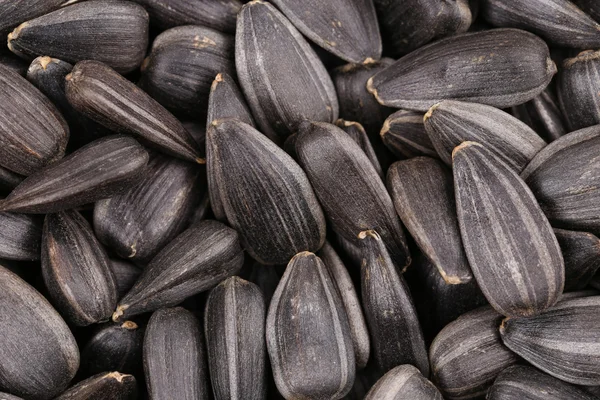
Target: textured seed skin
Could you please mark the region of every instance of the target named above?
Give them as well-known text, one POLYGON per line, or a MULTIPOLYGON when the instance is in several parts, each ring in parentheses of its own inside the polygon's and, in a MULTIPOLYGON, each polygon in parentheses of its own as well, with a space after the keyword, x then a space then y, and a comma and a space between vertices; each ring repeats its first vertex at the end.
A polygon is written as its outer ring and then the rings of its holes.
POLYGON ((600 126, 591 126, 568 134, 553 142, 541 151, 530 163, 521 175, 535 195, 542 209, 553 226, 564 229, 584 231, 599 234, 600 230, 599 204, 597 200, 600 191, 597 190, 600 178, 600 166, 598 162, 598 150, 600 146, 600 126))
POLYGON ((270 266, 266 266, 257 262, 255 262, 250 265, 243 268, 238 275, 242 278, 257 285, 263 295, 266 305, 268 306, 279 282, 281 277, 276 268, 270 266))
POLYGON ((566 121, 554 95, 547 87, 541 94, 524 104, 512 107, 511 111, 514 116, 524 122, 540 135, 546 141, 551 142, 568 133, 566 121))
POLYGON ((600 107, 597 100, 600 89, 600 81, 596 78, 600 72, 600 51, 585 51, 572 58, 566 59, 563 63, 563 67, 559 73, 557 87, 559 103, 571 131, 589 127, 600 123, 600 107))
POLYGON ((9 0, 2 0, 0 3, 0 31, 3 35, 3 37, 13 28, 21 23, 33 18, 46 14, 58 8, 69 0, 27 0, 16 2, 9 0))
POLYGON ((580 8, 597 21, 600 21, 600 4, 594 0, 573 0, 572 2, 576 4, 580 8))
POLYGON ((423 120, 423 113, 419 112, 404 110, 398 110, 386 119, 380 132, 381 139, 388 149, 397 157, 401 159, 423 156, 438 158, 438 154, 426 132, 423 120))
POLYGON ((318 254, 329 273, 332 280, 339 292, 341 300, 347 314, 353 345, 356 364, 357 369, 365 368, 369 360, 370 352, 370 346, 369 333, 358 296, 353 283, 346 267, 332 246, 327 241, 318 254))
POLYGON ((360 233, 362 257, 361 274, 361 281, 362 303, 369 330, 372 347, 372 357, 381 373, 385 373, 397 365, 406 364, 411 364, 416 366, 424 376, 429 376, 429 363, 422 332, 417 317, 415 308, 407 285, 403 278, 399 275, 381 238, 375 231, 366 231, 360 233))
POLYGON ((448 165, 452 165, 452 152, 455 147, 466 141, 472 141, 480 143, 517 172, 521 172, 529 162, 546 144, 531 128, 521 121, 507 113, 487 105, 447 100, 435 105, 429 110, 424 119, 425 128, 433 145, 436 149, 441 159, 448 165))
POLYGON ((249 125, 255 127, 255 123, 246 101, 235 80, 228 73, 222 72, 217 74, 211 86, 208 105, 207 130, 213 121, 230 118, 234 118, 249 125))
POLYGON ((74 4, 25 22, 15 29, 8 37, 8 46, 11 51, 26 59, 32 59, 38 56, 49 56, 73 63, 83 60, 97 60, 105 63, 121 73, 131 72, 141 64, 148 44, 148 30, 149 18, 147 12, 139 5, 129 2, 110 0, 92 0, 74 4))
POLYGON ((353 384, 355 376, 355 364, 353 347, 348 319, 340 296, 323 262, 312 253, 304 252, 298 254, 290 261, 273 297, 268 312, 266 327, 266 340, 276 385, 280 393, 287 399, 305 398, 324 399, 340 399, 349 392, 353 384))
POLYGON ((266 398, 266 345, 264 339, 266 308, 263 296, 259 288, 254 284, 235 276, 227 279, 212 290, 207 301, 205 315, 205 333, 209 367, 213 390, 216 400, 237 399, 257 400, 266 398))
POLYGON ((134 265, 130 263, 120 260, 114 259, 110 259, 110 266, 114 276, 117 290, 118 298, 121 299, 133 286, 141 273, 141 270, 134 265))
POLYGON ((195 208, 199 203, 203 185, 201 178, 202 171, 200 167, 191 163, 158 154, 152 154, 147 169, 139 184, 124 194, 105 199, 96 203, 94 209, 94 228, 99 240, 122 257, 139 264, 146 264, 167 244, 185 228, 195 208))
POLYGON ((600 352, 597 345, 597 339, 600 334, 600 316, 598 312, 600 305, 600 296, 572 298, 559 302, 557 305, 537 316, 527 319, 514 319, 508 318, 503 321, 500 331, 504 344, 517 354, 539 369, 559 379, 573 384, 584 385, 600 385, 600 352))
POLYGON ((238 0, 197 0, 193 1, 185 0, 170 0, 166 2, 159 0, 133 0, 144 6, 150 15, 151 21, 163 30, 177 26, 184 25, 199 25, 209 27, 221 31, 231 33, 235 31, 236 15, 243 4, 238 0))
POLYGON ((325 218, 308 179, 305 174, 295 161, 269 139, 247 124, 233 119, 214 121, 208 131, 207 140, 207 172, 209 176, 209 191, 219 196, 223 210, 231 226, 239 231, 245 248, 253 258, 264 264, 284 264, 297 253, 303 251, 316 251, 323 245, 325 238, 325 218))
POLYGON ((199 110, 206 110, 208 97, 213 80, 218 73, 223 72, 231 74, 235 72, 233 59, 234 49, 233 37, 210 28, 199 26, 183 26, 170 29, 162 33, 155 39, 149 57, 145 60, 142 70, 142 79, 140 85, 144 90, 165 107, 175 112, 184 112, 195 117, 199 110))
POLYGON ((0 398, 3 400, 23 400, 22 398, 5 393, 0 393, 0 398))
POLYGON ((361 148, 367 156, 373 165, 379 176, 383 178, 383 173, 382 168, 375 151, 370 141, 364 128, 360 123, 351 121, 346 121, 342 119, 338 119, 335 124, 346 132, 361 148))
POLYGON ((518 365, 514 365, 504 370, 497 378, 493 385, 489 390, 486 399, 491 400, 519 400, 523 399, 540 400, 560 400, 564 399, 583 400, 593 400, 597 398, 589 394, 578 388, 546 374, 530 366, 518 365))
POLYGON ((131 316, 165 307, 170 307, 178 304, 187 298, 211 287, 225 278, 234 274, 243 266, 243 251, 240 245, 237 232, 219 222, 206 220, 199 223, 183 232, 161 250, 148 266, 144 270, 135 285, 119 303, 117 310, 113 315, 113 321, 124 320, 131 316))
POLYGON ((281 13, 271 5, 262 1, 254 1, 245 5, 240 12, 237 21, 235 59, 238 79, 260 130, 270 137, 279 136, 284 138, 295 132, 303 120, 334 122, 338 117, 338 102, 334 86, 328 73, 320 60, 303 37, 281 13), (291 69, 295 74, 288 74, 291 69))
POLYGON ((364 400, 390 400, 406 398, 417 400, 443 400, 442 395, 434 385, 422 375, 418 369, 411 365, 399 365, 384 375, 371 389, 366 396, 364 400))
POLYGON ((70 103, 76 110, 116 132, 132 134, 163 152, 189 161, 203 163, 199 156, 198 145, 178 120, 158 103, 132 83, 104 64, 94 61, 83 61, 76 64, 72 71, 66 78, 66 94, 70 103))
POLYGON ((28 177, 4 200, 0 201, 0 211, 9 211, 31 213, 50 213, 72 208, 86 204, 124 192, 139 180, 140 175, 145 171, 149 156, 145 149, 133 139, 125 136, 115 135, 100 139, 89 144, 52 165, 28 177))
POLYGON ((494 308, 502 314, 511 317, 524 317, 534 315, 554 305, 563 291, 565 276, 564 262, 557 240, 547 219, 540 208, 533 194, 522 179, 506 164, 481 145, 473 142, 465 142, 453 151, 453 168, 458 220, 465 250, 473 273, 483 293, 494 308))
POLYGON ((0 253, 0 259, 31 261, 39 260, 40 256, 40 247, 42 232, 42 220, 39 216, 2 212, 1 211, 0 216, 0 253))
POLYGON ((0 165, 18 174, 29 175, 38 170, 55 162, 64 156, 69 134, 69 130, 66 122, 56 107, 38 90, 24 78, 3 65, 0 65, 0 112, 3 116, 0 126, 0 165))
POLYGON ((386 188, 369 159, 356 143, 338 127, 326 123, 308 122, 301 125, 295 148, 300 164, 304 169, 334 230, 356 246, 360 242, 356 235, 365 230, 376 228, 384 241, 392 258, 397 266, 402 269, 410 264, 410 256, 403 231, 386 188))
POLYGON ((411 0, 400 2, 381 0, 374 1, 383 35, 384 46, 392 56, 397 57, 408 53, 435 39, 453 35, 467 31, 474 17, 472 14, 467 0, 447 1, 423 0, 411 0))
POLYGON ((119 372, 103 372, 87 379, 75 385, 56 398, 56 400, 135 400, 137 397, 137 383, 135 377, 132 375, 123 374, 119 372))
POLYGON ((152 316, 149 322, 144 339, 144 367, 147 387, 150 400, 172 399, 191 400, 209 399, 209 389, 206 362, 206 355, 203 345, 203 339, 200 327, 200 323, 192 313, 180 307, 157 310, 152 316))
POLYGON ((565 291, 581 290, 585 288, 593 277, 600 266, 600 240, 595 235, 585 232, 570 231, 558 229, 553 229, 562 251, 565 264, 565 291))
POLYGON ((45 298, 16 275, 3 267, 0 267, 0 317, 3 322, 0 326, 0 335, 3 339, 0 346, 0 356, 2 360, 0 367, 0 388, 28 399, 43 400, 52 398, 64 390, 77 371, 79 364, 79 351, 74 337, 66 324, 45 298))
POLYGON ((452 99, 485 104, 500 108, 510 107, 530 100, 539 94, 548 84, 556 72, 556 66, 550 57, 547 45, 538 37, 530 33, 515 29, 495 29, 486 31, 464 34, 444 39, 422 47, 406 56, 370 79, 367 87, 380 103, 387 106, 425 112, 433 105, 445 99, 452 99))
POLYGON ((1 166, 0 167, 0 193, 5 194, 9 193, 24 180, 24 177, 9 170, 1 166))

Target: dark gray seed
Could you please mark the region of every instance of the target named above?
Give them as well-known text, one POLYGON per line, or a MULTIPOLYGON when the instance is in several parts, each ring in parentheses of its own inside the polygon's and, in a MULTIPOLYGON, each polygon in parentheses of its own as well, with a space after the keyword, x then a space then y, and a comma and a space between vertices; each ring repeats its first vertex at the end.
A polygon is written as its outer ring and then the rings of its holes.
POLYGON ((120 302, 113 316, 114 321, 122 320, 138 314, 153 311, 159 308, 177 305, 187 298, 210 288, 227 277, 235 274, 243 265, 243 251, 240 245, 237 232, 221 223, 215 221, 205 220, 183 232, 161 250, 148 266, 144 270, 135 285, 120 302))
POLYGON ((568 47, 581 49, 596 48, 600 47, 600 25, 569 0, 483 0, 481 4, 483 18, 494 26, 518 28, 530 31, 544 38, 547 42, 559 47, 568 47))
POLYGON ((346 267, 332 246, 326 242, 322 249, 318 253, 330 275, 330 277, 337 288, 348 318, 357 369, 361 369, 366 367, 370 354, 370 343, 368 330, 361 306, 361 304, 353 283, 346 267))
POLYGON ((501 314, 512 317, 523 317, 535 315, 555 304, 564 287, 565 271, 562 253, 548 220, 540 208, 532 192, 522 179, 506 164, 481 145, 473 142, 465 142, 453 151, 453 168, 457 211, 461 235, 469 263, 479 286, 491 305, 501 314))
POLYGON ((32 261, 40 259, 40 246, 42 234, 42 228, 43 220, 38 216, 29 215, 4 212, 0 212, 0 258, 11 260, 27 260, 32 261))
POLYGON ((570 133, 553 142, 537 154, 521 175, 535 195, 541 207, 553 226, 569 230, 584 231, 600 235, 600 204, 598 200, 600 183, 600 124, 570 133))
POLYGON ((15 274, 0 266, 0 321, 0 335, 3 339, 0 343, 0 387, 16 395, 33 400, 46 400, 54 397, 64 390, 75 374, 79 365, 79 352, 75 339, 65 322, 44 297, 15 274))
POLYGON ((387 250, 380 236, 374 231, 365 231, 360 233, 362 256, 361 279, 362 302, 369 330, 372 347, 372 356, 381 373, 385 373, 397 365, 408 364, 415 365, 424 376, 429 376, 429 362, 423 336, 409 289, 403 277, 399 276, 387 250))
POLYGON ((434 385, 422 375, 418 369, 411 365, 401 365, 394 368, 388 372, 374 385, 366 396, 364 400, 388 400, 408 398, 415 400, 443 400, 442 395, 434 385))
POLYGON ((200 326, 200 321, 190 312, 181 307, 166 309, 162 309, 155 312, 150 319, 145 335, 143 348, 144 366, 147 388, 150 400, 176 399, 181 400, 203 400, 209 398, 208 373, 206 363, 206 355, 203 345, 203 339, 200 326))
POLYGON ((72 71, 66 78, 66 93, 68 101, 76 110, 116 132, 132 134, 161 151, 192 162, 204 163, 203 159, 199 158, 199 148, 196 142, 179 121, 169 112, 134 84, 123 77, 106 65, 95 61, 84 61, 76 64, 72 71))
POLYGON ((266 398, 266 347, 264 338, 266 309, 264 298, 258 286, 235 276, 227 279, 212 290, 207 300, 204 323, 209 367, 213 390, 216 400, 261 400, 266 398))
POLYGON ((579 400, 593 400, 597 398, 574 386, 539 371, 533 367, 521 365, 515 365, 506 369, 499 374, 493 385, 489 390, 486 397, 487 400, 562 400, 566 399, 579 400))
POLYGON ((381 139, 390 151, 398 158, 403 159, 421 156, 425 156, 437 158, 438 155, 426 132, 423 120, 424 118, 423 113, 419 112, 404 110, 399 110, 386 119, 380 132, 381 139))
POLYGON ((211 85, 208 107, 207 131, 213 121, 229 118, 233 118, 252 126, 255 127, 254 120, 243 95, 240 90, 237 83, 231 76, 224 72, 218 74, 211 85))
POLYGON ((282 0, 273 0, 273 2, 304 35, 321 47, 346 61, 356 63, 367 63, 381 58, 382 45, 377 18, 372 0, 331 0, 324 2, 317 0, 308 1, 282 0))
POLYGON ((585 288, 593 277, 600 266, 600 240, 595 235, 585 232, 580 232, 555 229, 554 232, 562 251, 565 264, 565 291, 580 290, 585 288))
POLYGON ((123 261, 115 259, 110 259, 110 266, 114 276, 117 289, 118 298, 121 299, 133 286, 141 274, 141 270, 133 264, 123 261))
POLYGON ((566 121, 556 99, 550 90, 547 87, 543 92, 532 100, 524 104, 512 107, 511 111, 514 116, 523 121, 547 141, 551 142, 568 133, 566 125, 566 121))
POLYGON ((595 0, 572 0, 573 4, 574 3, 581 9, 597 21, 600 21, 600 4, 595 0))
POLYGON ((20 58, 6 48, 4 49, 0 49, 0 64, 7 68, 12 70, 18 74, 24 77, 26 76, 29 65, 27 61, 20 58))
POLYGON ((81 352, 81 370, 87 376, 91 376, 106 371, 118 370, 124 373, 132 374, 137 373, 141 370, 140 366, 142 362, 142 348, 144 333, 144 329, 132 321, 127 321, 123 323, 111 323, 104 324, 98 327, 83 348, 81 352))
POLYGON ((148 13, 140 6, 131 2, 108 0, 91 0, 75 4, 22 23, 8 37, 8 48, 17 55, 30 60, 38 56, 49 56, 73 63, 83 60, 96 60, 105 63, 121 73, 130 72, 139 67, 145 54, 148 43, 148 29, 149 20, 148 13))
POLYGON ((4 36, 13 28, 23 22, 28 20, 48 13, 60 7, 64 4, 68 2, 68 0, 24 0, 17 2, 13 0, 0 0, 0 33, 4 36))
POLYGON ((123 258, 139 264, 147 264, 161 249, 186 228, 192 214, 200 201, 203 185, 201 178, 203 178, 202 169, 196 165, 155 153, 150 159, 147 169, 139 184, 124 194, 98 201, 94 208, 94 228, 99 240, 123 258))
POLYGON ((367 86, 381 104, 392 107, 409 109, 423 112, 442 100, 453 99, 485 104, 501 108, 509 107, 523 103, 534 98, 546 87, 556 72, 556 66, 550 57, 548 47, 545 42, 533 34, 515 29, 494 29, 475 33, 468 33, 444 39, 422 47, 399 60, 389 67, 369 79, 367 86))
POLYGON ((392 55, 396 57, 406 54, 433 40, 454 35, 458 33, 466 32, 474 19, 467 0, 442 1, 430 0, 410 0, 404 1, 374 0, 379 19, 385 49, 392 55))
POLYGON ((516 319, 508 318, 503 321, 500 331, 504 344, 527 361, 543 371, 563 381, 580 385, 600 385, 600 349, 598 345, 598 337, 600 337, 600 296, 576 298, 561 301, 554 307, 534 317, 516 319))
MULTIPOLYGON (((589 393, 597 397, 594 398, 596 399, 600 398, 600 386, 581 386, 579 387, 588 393, 589 393)), ((8 399, 6 400, 10 400, 12 399, 8 399)))
POLYGON ((277 270, 277 268, 272 266, 266 266, 257 262, 253 262, 250 266, 246 267, 239 272, 239 276, 257 285, 260 289, 265 301, 265 304, 268 306, 279 282, 281 277, 277 270))
POLYGON ((122 193, 131 188, 133 184, 138 182, 141 174, 145 171, 149 156, 145 149, 133 139, 125 136, 115 135, 97 140, 85 146, 61 160, 42 170, 31 175, 12 191, 6 199, 0 201, 0 211, 10 211, 32 213, 49 213, 69 209, 122 193))
POLYGON ((371 162, 359 146, 344 132, 340 128, 326 123, 308 122, 301 125, 295 148, 300 163, 308 177, 334 230, 357 247, 359 243, 358 234, 364 230, 376 229, 383 239, 396 265, 402 269, 410 264, 410 256, 402 227, 394 209, 393 203, 384 184, 371 162))
POLYGON ((225 72, 231 74, 235 73, 233 57, 234 53, 234 37, 203 26, 182 26, 170 29, 159 35, 154 41, 149 57, 144 61, 140 86, 165 107, 176 112, 185 112, 193 117, 207 109, 210 88, 217 73, 225 72))
POLYGON ((419 157, 394 163, 388 171, 387 178, 388 190, 393 200, 396 212, 421 250, 429 259, 438 270, 442 278, 449 284, 459 284, 466 283, 474 279, 461 241, 455 204, 452 174, 441 161, 426 157, 419 157))
POLYGON ((251 126, 233 119, 213 121, 207 135, 207 174, 212 177, 209 180, 209 190, 218 196, 228 221, 240 234, 245 248, 253 258, 264 264, 284 264, 297 253, 303 251, 318 251, 325 240, 325 218, 308 179, 296 162, 274 143, 251 126))
POLYGON ((133 375, 123 374, 119 372, 103 372, 87 379, 75 385, 59 396, 54 400, 136 400, 138 392, 136 379, 133 375))
POLYGON ((452 165, 452 152, 455 147, 466 141, 474 141, 482 144, 497 157, 517 172, 521 172, 532 158, 546 145, 545 141, 523 122, 503 111, 487 105, 455 101, 444 101, 433 106, 424 117, 424 125, 431 141, 443 161, 448 165, 452 165))
POLYGON ((110 267, 110 260, 95 236, 89 223, 75 209, 47 215, 44 223, 42 245, 42 272, 45 284, 50 296, 56 307, 69 322, 77 326, 86 326, 91 324, 109 320, 118 300, 115 278, 110 267))
POLYGON ((0 193, 7 194, 20 184, 20 183, 26 178, 13 172, 1 166, 0 167, 0 193))
POLYGON ((4 393, 0 393, 0 399, 3 400, 25 400, 21 398, 20 397, 14 396, 10 394, 4 393))
POLYGON ((288 265, 270 304, 266 325, 266 341, 275 380, 279 392, 287 399, 338 399, 346 395, 352 387, 355 377, 355 361, 350 329, 345 309, 337 289, 322 261, 312 253, 305 252, 295 255, 288 265))
POLYGON ((503 317, 490 307, 482 308, 466 313, 448 325, 436 336, 429 350, 433 381, 447 399, 478 399, 483 397, 500 372, 518 361, 518 357, 502 344, 498 329, 503 317))
POLYGON ((277 9, 268 3, 258 0, 246 4, 242 9, 237 21, 235 58, 237 73, 242 88, 260 130, 270 137, 280 136, 284 138, 297 130, 299 124, 304 120, 334 122, 338 117, 338 102, 334 86, 328 73, 320 60, 303 37, 277 9))
POLYGON ((197 0, 193 1, 185 0, 170 0, 167 2, 160 0, 133 0, 145 7, 150 15, 151 23, 158 26, 162 30, 182 25, 199 25, 209 27, 220 31, 232 33, 235 31, 237 13, 242 6, 242 2, 238 0, 197 0))
POLYGON ((342 119, 338 119, 335 124, 346 132, 361 148, 367 156, 373 165, 379 175, 383 180, 383 172, 380 163, 363 126, 359 122, 346 121, 342 119))
POLYGON ((29 175, 59 160, 64 156, 69 134, 68 125, 54 104, 24 78, 5 66, 0 65, 0 113, 2 117, 0 121, 0 165, 12 171, 22 175, 29 175))
POLYGON ((571 131, 595 125, 600 123, 600 105, 597 98, 600 91, 600 79, 597 78, 600 73, 600 51, 594 51, 590 50, 580 53, 576 57, 566 59, 563 63, 563 67, 559 72, 557 87, 559 103, 571 131))

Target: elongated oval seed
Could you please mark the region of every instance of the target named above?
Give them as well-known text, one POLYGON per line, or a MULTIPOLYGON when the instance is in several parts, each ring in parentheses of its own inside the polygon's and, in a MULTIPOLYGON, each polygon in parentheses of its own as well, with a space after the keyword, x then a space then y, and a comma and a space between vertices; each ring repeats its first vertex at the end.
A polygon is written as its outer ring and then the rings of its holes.
POLYGON ((473 142, 465 142, 453 151, 453 166, 457 211, 461 235, 469 263, 480 288, 492 306, 503 315, 515 317, 535 315, 553 305, 563 291, 565 275, 564 264, 559 245, 547 219, 540 208, 533 194, 522 179, 506 164, 481 145, 473 142))
POLYGON ((379 176, 383 178, 383 173, 382 168, 375 151, 370 141, 364 128, 360 123, 351 121, 346 121, 342 119, 338 119, 335 124, 346 132, 361 148, 365 153, 373 165, 379 176))
POLYGON ((533 365, 557 378, 570 383, 581 385, 600 385, 600 351, 597 340, 600 334, 600 296, 591 296, 560 301, 557 305, 537 316, 524 319, 516 319, 508 318, 504 320, 500 328, 500 334, 505 345, 533 365))
POLYGON ((77 3, 25 22, 16 28, 8 37, 8 46, 11 51, 26 59, 32 59, 38 56, 51 56, 72 63, 84 60, 97 60, 105 63, 121 73, 131 72, 141 64, 147 48, 149 18, 147 12, 140 6, 131 2, 108 0, 94 0, 77 3))
POLYGON ((268 3, 258 0, 246 4, 240 12, 237 22, 235 59, 238 78, 251 110, 261 131, 270 137, 277 135, 283 138, 296 131, 300 122, 306 120, 333 122, 338 118, 338 104, 334 86, 328 73, 320 60, 303 37, 281 13, 268 3), (288 74, 291 69, 295 74, 288 74))
POLYGON ((110 265, 111 269, 115 277, 115 281, 117 289, 118 298, 121 299, 133 286, 141 274, 141 270, 134 265, 130 263, 120 260, 114 259, 110 259, 110 265))
POLYGON ((79 365, 79 351, 74 337, 66 324, 45 298, 16 275, 3 267, 0 267, 0 317, 3 322, 0 326, 0 335, 3 339, 0 344, 0 387, 14 394, 28 399, 43 400, 52 398, 64 390, 75 374, 79 365))
POLYGON ((453 99, 485 104, 500 108, 509 107, 526 102, 540 93, 548 84, 557 70, 549 55, 548 47, 541 39, 530 33, 515 29, 494 29, 485 31, 459 35, 441 40, 420 48, 399 60, 394 64, 369 79, 367 86, 381 104, 393 107, 424 111, 444 99, 453 99))
POLYGON ((521 172, 529 162, 546 144, 529 126, 507 113, 490 106, 479 104, 455 101, 444 101, 433 106, 424 117, 425 128, 433 145, 436 149, 441 159, 449 165, 452 164, 452 152, 455 147, 466 141, 474 141, 482 144, 496 156, 513 168, 516 172, 521 172))
POLYGON ((254 284, 234 276, 225 280, 211 291, 207 301, 205 313, 205 334, 207 346, 209 367, 213 390, 216 400, 260 400, 266 397, 266 350, 264 338, 266 310, 264 298, 259 288, 254 284))
POLYGON ((40 259, 40 246, 42 234, 42 220, 39 216, 2 212, 0 214, 0 225, 3 229, 0 229, 0 258, 12 260, 28 260, 32 261, 40 259))
POLYGON ((133 375, 123 374, 119 372, 103 372, 78 383, 56 398, 56 400, 132 400, 136 398, 138 393, 136 380, 133 375))
POLYGON ((230 225, 239 231, 245 248, 253 258, 264 264, 284 264, 297 253, 303 251, 317 251, 322 245, 325 239, 325 218, 311 186, 305 174, 295 161, 270 140, 249 125, 232 119, 213 122, 207 133, 207 144, 208 174, 213 176, 209 180, 209 190, 218 195, 230 225))
POLYGON ((274 295, 269 308, 266 325, 266 340, 276 385, 280 393, 287 399, 305 398, 338 399, 346 395, 352 387, 355 376, 355 362, 350 330, 345 310, 336 288, 323 262, 312 253, 305 252, 295 255, 288 265, 274 295))
POLYGON ((185 228, 200 199, 202 184, 201 177, 202 169, 196 165, 155 153, 150 159, 147 169, 139 184, 126 193, 96 202, 94 209, 94 228, 99 240, 122 257, 141 264, 146 264, 167 244, 185 228))
POLYGON ((411 365, 400 365, 387 372, 371 389, 366 396, 364 400, 389 400, 407 398, 415 400, 443 400, 442 395, 434 385, 422 375, 418 369, 411 365))
POLYGON ((192 313, 180 307, 157 310, 150 319, 144 339, 143 352, 146 383, 150 400, 175 399, 209 399, 209 392, 205 353, 199 321, 192 313))
POLYGON ((178 304, 187 298, 211 287, 225 278, 234 274, 243 266, 243 251, 240 245, 236 231, 218 222, 206 220, 199 223, 183 232, 161 250, 158 254, 144 270, 135 285, 120 302, 113 316, 114 321, 123 320, 135 315, 156 310, 163 307, 170 307, 178 304))
POLYGON ((600 163, 598 163, 600 147, 600 124, 570 133, 553 142, 537 154, 520 176, 525 180, 535 195, 541 207, 553 226, 565 229, 585 231, 600 235, 600 205, 598 201, 600 180, 600 163))
POLYGON ((423 156, 438 158, 438 154, 425 130, 423 113, 419 112, 404 110, 399 110, 391 115, 386 119, 380 132, 381 139, 390 151, 397 157, 401 159, 423 156))
POLYGON ((0 32, 4 35, 8 33, 13 28, 23 22, 28 20, 48 13, 58 8, 69 1, 67 0, 25 0, 16 4, 11 0, 2 0, 0 3, 0 32))
POLYGON ((558 229, 553 229, 562 251, 565 264, 565 291, 580 290, 584 289, 588 284, 600 267, 600 239, 591 233, 583 232, 570 231, 558 229))
POLYGON ((9 211, 31 213, 50 213, 72 208, 125 192, 134 184, 145 170, 149 155, 144 148, 132 138, 119 135, 114 135, 92 142, 54 164, 30 176, 11 192, 5 200, 0 200, 0 211, 9 211))
POLYGON ((514 116, 524 122, 540 135, 546 141, 551 142, 568 133, 566 122, 563 114, 553 93, 547 87, 543 92, 528 102, 524 104, 512 107, 511 111, 514 116))
POLYGON ((474 399, 481 398, 487 391, 501 371, 518 361, 518 357, 502 344, 498 330, 502 316, 489 307, 482 308, 466 313, 446 326, 435 338, 429 350, 433 380, 444 396, 450 399, 474 399))
POLYGON ((372 344, 372 356, 381 373, 386 372, 397 365, 406 364, 414 364, 424 376, 429 376, 429 364, 423 336, 416 312, 408 287, 403 278, 399 275, 381 238, 376 231, 364 231, 359 234, 360 243, 362 253, 361 280, 362 301, 372 344))
POLYGON ((387 246, 392 258, 400 269, 410 265, 410 256, 403 230, 394 209, 393 203, 382 181, 369 159, 358 145, 341 129, 331 124, 314 122, 301 124, 295 147, 300 164, 304 169, 334 230, 339 234, 356 245, 360 242, 356 235, 365 230, 376 228, 387 246))
POLYGON ((29 175, 55 162, 64 156, 69 135, 68 125, 56 107, 36 88, 21 76, 4 66, 0 65, 0 112, 3 116, 0 126, 0 165, 12 171, 22 175, 29 175))

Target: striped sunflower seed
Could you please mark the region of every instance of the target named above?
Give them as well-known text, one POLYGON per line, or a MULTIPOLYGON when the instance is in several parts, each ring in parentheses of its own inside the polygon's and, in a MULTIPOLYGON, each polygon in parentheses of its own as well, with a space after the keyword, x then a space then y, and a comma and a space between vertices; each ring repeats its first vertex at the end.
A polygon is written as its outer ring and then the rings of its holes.
POLYGON ((361 148, 365 153, 373 165, 379 175, 383 180, 383 173, 382 168, 375 151, 370 141, 364 128, 360 123, 351 121, 346 121, 342 119, 338 119, 335 124, 346 132, 361 148))
POLYGON ((40 246, 42 234, 42 227, 43 221, 39 216, 4 212, 0 212, 0 225, 2 228, 0 231, 0 259, 17 260, 27 260, 32 261, 40 259, 40 246))
POLYGON ((600 267, 600 239, 591 233, 583 232, 570 231, 558 229, 553 229, 562 251, 565 264, 565 291, 580 290, 584 289, 588 284, 600 267))
POLYGON ((128 262, 116 259, 110 259, 110 266, 114 276, 117 289, 118 299, 121 299, 133 286, 141 274, 141 270, 134 265, 128 262))
POLYGON ((403 110, 399 110, 391 115, 386 119, 380 132, 381 139, 390 151, 397 157, 401 159, 423 156, 438 158, 438 154, 425 130, 423 113, 419 112, 403 110))
POLYGON ((418 369, 411 365, 400 365, 387 372, 371 389, 366 396, 364 400, 387 400, 407 398, 415 400, 443 400, 442 395, 434 385, 422 375, 418 369))

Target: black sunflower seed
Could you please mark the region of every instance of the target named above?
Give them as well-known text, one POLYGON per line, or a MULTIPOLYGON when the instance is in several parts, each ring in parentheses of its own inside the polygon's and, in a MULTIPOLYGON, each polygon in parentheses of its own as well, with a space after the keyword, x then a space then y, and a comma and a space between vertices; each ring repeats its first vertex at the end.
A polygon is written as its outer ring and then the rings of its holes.
POLYGON ((43 220, 38 216, 5 212, 0 212, 0 225, 3 229, 0 229, 0 258, 12 260, 27 260, 31 261, 40 259, 40 246, 42 234, 42 226, 43 220))
POLYGON ((540 94, 528 102, 511 108, 512 114, 519 119, 524 122, 540 135, 544 139, 549 142, 555 140, 568 133, 565 119, 563 114, 553 93, 547 88, 540 94))
POLYGON ((114 259, 110 259, 110 266, 114 276, 117 289, 118 298, 121 299, 133 286, 141 274, 141 270, 133 264, 120 260, 114 259))
POLYGON ((591 233, 583 232, 570 231, 558 229, 553 229, 562 251, 565 264, 565 291, 580 290, 585 288, 593 277, 600 266, 600 239, 591 233))
POLYGON ((422 375, 418 369, 411 365, 401 365, 394 368, 388 372, 373 386, 364 399, 365 400, 397 399, 408 398, 415 400, 443 400, 442 395, 434 385, 422 375))
POLYGON ((360 123, 351 121, 346 121, 342 119, 338 119, 335 124, 346 132, 361 148, 365 153, 373 165, 380 177, 383 179, 383 173, 382 168, 375 151, 363 127, 360 123))
POLYGON ((136 379, 133 375, 123 374, 119 372, 103 372, 87 379, 75 385, 56 398, 56 400, 136 400, 138 392, 136 379))
POLYGON ((36 0, 26 0, 16 3, 10 0, 4 0, 0 2, 0 31, 4 36, 13 28, 25 21, 48 13, 60 7, 69 1, 67 0, 46 0, 42 1, 36 0))
POLYGON ((397 157, 401 159, 410 158, 420 156, 425 156, 437 158, 438 154, 427 134, 424 124, 424 116, 422 112, 399 110, 391 115, 386 119, 380 132, 381 139, 390 151, 397 157))

